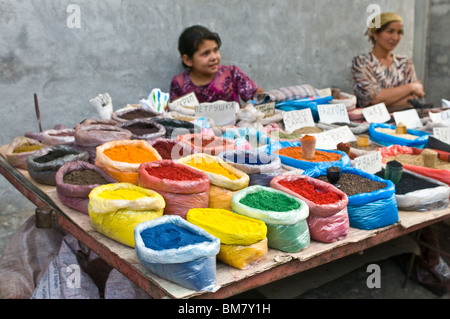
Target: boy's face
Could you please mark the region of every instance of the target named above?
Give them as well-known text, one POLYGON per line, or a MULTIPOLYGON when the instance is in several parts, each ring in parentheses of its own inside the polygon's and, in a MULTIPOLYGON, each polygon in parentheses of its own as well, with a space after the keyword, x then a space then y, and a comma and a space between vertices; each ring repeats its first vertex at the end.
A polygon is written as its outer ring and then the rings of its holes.
POLYGON ((187 56, 188 55, 183 55, 183 62, 195 72, 200 73, 207 75, 212 75, 216 73, 220 65, 221 57, 218 44, 213 40, 204 40, 199 46, 198 50, 193 55, 192 59, 187 56))

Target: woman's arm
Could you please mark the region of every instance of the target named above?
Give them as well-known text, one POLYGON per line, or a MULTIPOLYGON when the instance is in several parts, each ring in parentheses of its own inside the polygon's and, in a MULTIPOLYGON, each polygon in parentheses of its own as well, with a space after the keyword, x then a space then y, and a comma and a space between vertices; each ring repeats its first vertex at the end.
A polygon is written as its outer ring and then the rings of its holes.
POLYGON ((419 81, 415 81, 404 85, 393 88, 383 89, 379 91, 375 98, 371 101, 371 105, 373 105, 384 102, 386 106, 390 112, 394 112, 398 110, 403 109, 409 104, 407 99, 421 98, 425 96, 423 85, 419 81))

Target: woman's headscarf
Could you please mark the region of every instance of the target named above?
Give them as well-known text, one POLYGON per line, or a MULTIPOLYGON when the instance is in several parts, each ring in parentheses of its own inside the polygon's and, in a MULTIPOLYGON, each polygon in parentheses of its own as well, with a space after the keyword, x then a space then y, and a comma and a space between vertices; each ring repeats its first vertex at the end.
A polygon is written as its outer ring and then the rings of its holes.
POLYGON ((378 15, 380 16, 375 17, 372 21, 373 28, 368 28, 367 33, 371 39, 376 32, 377 32, 377 30, 381 28, 387 24, 393 22, 401 22, 402 24, 403 20, 402 17, 397 14, 393 12, 385 12, 378 15), (376 24, 377 18, 379 18, 380 23, 378 27, 376 24))

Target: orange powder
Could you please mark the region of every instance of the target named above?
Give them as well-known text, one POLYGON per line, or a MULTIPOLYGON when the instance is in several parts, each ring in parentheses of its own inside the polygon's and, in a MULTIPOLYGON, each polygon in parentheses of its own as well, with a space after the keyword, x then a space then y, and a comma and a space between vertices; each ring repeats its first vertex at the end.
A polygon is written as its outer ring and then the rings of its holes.
POLYGON ((104 154, 114 161, 131 163, 133 164, 149 162, 157 160, 157 159, 154 153, 147 149, 140 147, 128 145, 121 145, 105 150, 104 154))
MULTIPOLYGON (((341 155, 336 153, 332 153, 321 151, 316 150, 314 157, 312 160, 308 160, 308 162, 317 162, 338 161, 341 159, 341 155)), ((284 148, 276 152, 277 154, 288 157, 296 159, 306 161, 302 156, 302 151, 301 147, 287 147, 289 148, 284 148)))

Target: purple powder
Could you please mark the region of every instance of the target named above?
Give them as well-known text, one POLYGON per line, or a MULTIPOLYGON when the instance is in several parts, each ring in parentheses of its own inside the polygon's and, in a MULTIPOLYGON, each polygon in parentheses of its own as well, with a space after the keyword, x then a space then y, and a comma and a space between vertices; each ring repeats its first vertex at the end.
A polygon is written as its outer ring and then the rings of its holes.
POLYGON ((145 246, 146 247, 153 250, 158 251, 169 249, 176 249, 184 246, 201 243, 206 241, 210 241, 209 239, 201 235, 196 234, 185 228, 169 223, 165 224, 162 224, 143 230, 140 234, 145 246))

